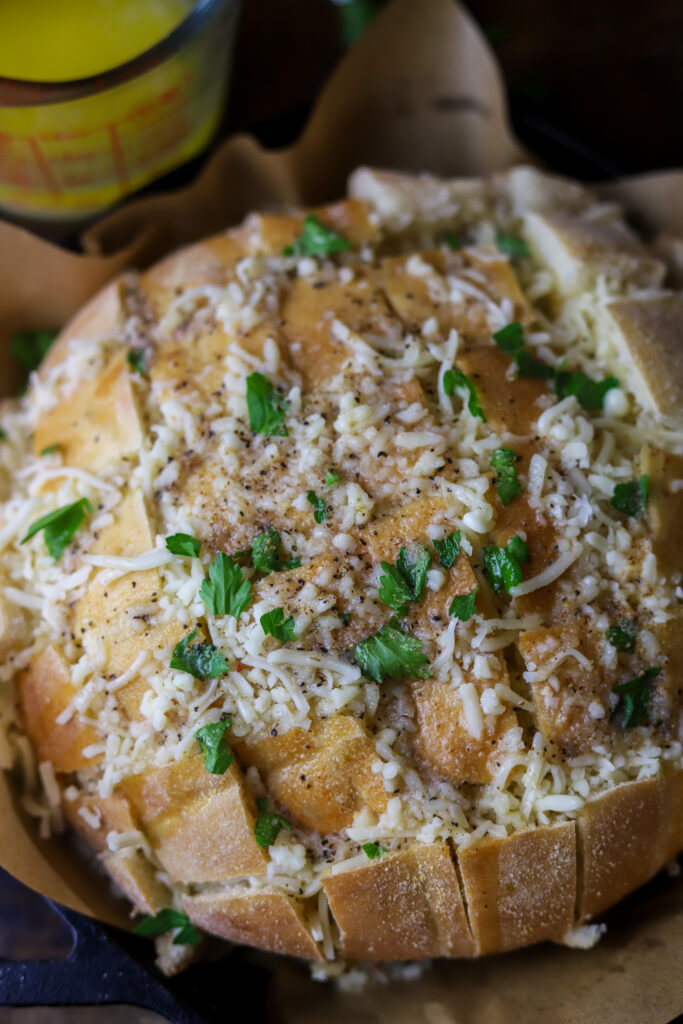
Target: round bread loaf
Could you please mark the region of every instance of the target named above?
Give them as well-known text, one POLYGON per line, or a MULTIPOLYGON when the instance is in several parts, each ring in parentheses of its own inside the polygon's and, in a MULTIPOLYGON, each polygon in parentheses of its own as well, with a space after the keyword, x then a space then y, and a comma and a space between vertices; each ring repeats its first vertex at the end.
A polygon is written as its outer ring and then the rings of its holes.
POLYGON ((666 270, 626 226, 619 211, 576 185, 525 167, 484 181, 445 181, 360 170, 351 179, 349 199, 308 213, 263 215, 111 284, 64 330, 21 403, 5 403, 0 534, 0 646, 4 660, 0 740, 24 777, 25 805, 46 830, 66 817, 142 915, 146 933, 171 933, 179 962, 201 931, 315 962, 322 977, 347 960, 470 957, 552 940, 588 946, 600 931, 590 921, 654 874, 683 848, 681 645, 683 481, 683 301, 666 286, 666 270))

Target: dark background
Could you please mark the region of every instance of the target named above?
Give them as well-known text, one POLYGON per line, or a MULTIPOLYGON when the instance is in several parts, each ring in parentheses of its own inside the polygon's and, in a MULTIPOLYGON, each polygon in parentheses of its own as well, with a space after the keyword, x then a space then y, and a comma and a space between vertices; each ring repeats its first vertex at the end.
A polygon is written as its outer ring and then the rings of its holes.
MULTIPOLYGON (((620 164, 625 170, 635 172, 683 165, 683 2, 677 0, 573 0, 567 4, 546 0, 470 0, 465 5, 479 23, 500 60, 512 100, 566 128, 620 164)), ((238 46, 228 125, 238 128, 268 128, 273 142, 284 141, 292 120, 284 116, 293 111, 303 114, 344 50, 339 24, 363 20, 342 15, 345 9, 325 0, 246 0, 242 20, 242 46, 238 46)), ((385 5, 379 0, 355 0, 345 10, 372 12, 385 5)))
MULTIPOLYGON (((547 0, 472 0, 466 5, 482 27, 499 58, 515 110, 569 133, 616 167, 633 173, 683 165, 683 0, 574 0, 566 5, 547 0)), ((245 0, 238 40, 231 95, 222 135, 238 130, 254 130, 271 146, 290 142, 303 121, 320 87, 344 52, 346 42, 382 4, 380 0, 357 0, 345 10, 326 0, 245 0)), ((62 955, 69 946, 62 927, 40 900, 0 871, 0 957, 22 958, 62 955)), ((64 1024, 68 1021, 113 1021, 117 1011, 0 1011, 2 1024, 64 1024)), ((127 1022, 152 1019, 150 1015, 126 1009, 115 1019, 127 1022)), ((187 179, 197 169, 197 162, 190 168, 175 173, 173 183, 187 179)))

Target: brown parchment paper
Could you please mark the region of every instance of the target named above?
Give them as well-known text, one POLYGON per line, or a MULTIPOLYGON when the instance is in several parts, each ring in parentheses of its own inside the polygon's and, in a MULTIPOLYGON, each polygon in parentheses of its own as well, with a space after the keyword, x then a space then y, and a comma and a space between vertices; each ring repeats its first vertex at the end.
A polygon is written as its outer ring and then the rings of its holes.
MULTIPOLYGON (((182 191, 134 201, 107 215, 83 235, 83 255, 68 252, 17 227, 0 222, 0 343, 21 327, 60 327, 94 292, 126 266, 143 266, 171 249, 236 223, 252 209, 323 202, 343 195, 347 174, 360 163, 447 175, 481 175, 524 161, 535 162, 510 133, 499 69, 478 28, 453 0, 393 0, 333 73, 301 138, 290 148, 268 153, 250 136, 234 137, 218 149, 193 185, 182 191)), ((359 996, 344 996, 309 981, 304 968, 278 960, 270 993, 274 1021, 280 1024, 342 1024, 518 1024, 664 1024, 683 1010, 683 880, 658 879, 611 914, 608 936, 590 953, 550 945, 475 962, 441 962, 413 983, 395 982, 359 996)), ((0 865, 34 889, 70 907, 114 923, 125 923, 126 913, 96 871, 62 838, 42 842, 19 808, 9 775, 0 771, 0 865)), ((683 171, 669 171, 599 186, 604 197, 619 200, 651 236, 664 235, 662 250, 677 258, 683 276, 683 171)), ((13 389, 14 373, 6 344, 0 344, 0 368, 5 393, 13 389)))

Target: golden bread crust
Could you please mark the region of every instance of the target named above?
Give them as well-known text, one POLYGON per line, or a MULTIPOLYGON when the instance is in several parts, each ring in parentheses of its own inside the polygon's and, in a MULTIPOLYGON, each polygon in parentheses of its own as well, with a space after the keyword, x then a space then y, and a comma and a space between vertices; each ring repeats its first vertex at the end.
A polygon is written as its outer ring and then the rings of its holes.
POLYGON ((254 837, 254 812, 253 801, 243 786, 239 769, 234 766, 222 775, 212 775, 206 772, 202 757, 196 755, 152 771, 142 776, 134 776, 124 781, 122 787, 152 843, 157 858, 174 881, 189 883, 209 882, 263 872, 267 862, 254 837))
POLYGON ((679 772, 663 777, 624 784, 591 801, 580 811, 577 821, 579 848, 579 917, 584 918, 595 917, 643 884, 677 855, 681 848, 681 817, 683 813, 683 779, 679 772))
POLYGON ((484 954, 522 947, 546 940, 561 940, 573 924, 576 904, 576 848, 574 823, 568 822, 556 826, 519 832, 502 839, 487 839, 459 851, 458 858, 469 919, 478 954, 484 954))
POLYGON ((347 956, 362 959, 404 960, 445 956, 472 956, 475 951, 460 891, 456 869, 447 844, 416 845, 405 851, 386 855, 368 864, 324 877, 323 884, 333 914, 341 932, 342 948, 347 956))
POLYGON ((305 920, 305 909, 301 901, 278 891, 258 890, 244 891, 236 890, 231 892, 214 893, 208 892, 192 897, 183 897, 182 904, 192 922, 203 929, 226 940, 267 950, 274 953, 306 958, 310 960, 321 960, 322 956, 305 920))

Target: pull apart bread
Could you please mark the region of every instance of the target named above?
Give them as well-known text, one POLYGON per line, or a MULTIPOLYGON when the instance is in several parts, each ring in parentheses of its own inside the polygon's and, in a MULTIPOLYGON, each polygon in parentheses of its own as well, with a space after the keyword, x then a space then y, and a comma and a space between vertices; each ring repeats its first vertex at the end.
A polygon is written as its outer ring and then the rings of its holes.
POLYGON ((243 225, 174 254, 141 276, 127 274, 96 297, 61 334, 21 402, 4 404, 0 572, 4 761, 23 774, 24 804, 46 830, 66 818, 145 919, 142 931, 170 933, 178 963, 199 931, 316 962, 321 977, 349 961, 478 956, 549 940, 589 946, 601 929, 589 922, 669 863, 683 846, 681 577, 683 572, 683 301, 667 287, 666 269, 628 229, 619 211, 576 185, 525 167, 486 180, 446 181, 361 170, 352 175, 349 199, 308 213, 250 215, 243 225))

